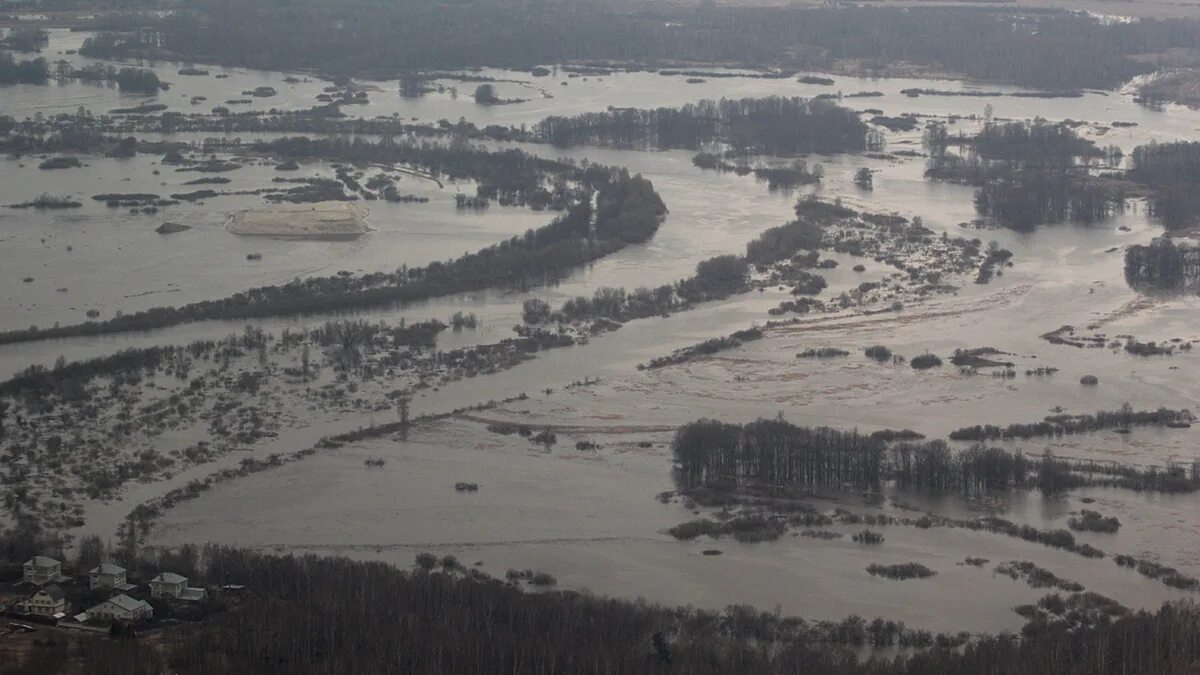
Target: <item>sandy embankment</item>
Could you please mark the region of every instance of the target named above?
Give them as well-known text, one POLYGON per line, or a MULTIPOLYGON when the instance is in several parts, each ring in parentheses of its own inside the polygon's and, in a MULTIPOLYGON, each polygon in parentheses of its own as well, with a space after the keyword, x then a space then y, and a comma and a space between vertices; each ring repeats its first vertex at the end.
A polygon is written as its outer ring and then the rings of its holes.
POLYGON ((371 230, 364 221, 369 211, 360 205, 348 202, 322 202, 316 204, 297 206, 280 206, 268 209, 245 210, 234 213, 226 223, 226 229, 235 234, 243 235, 306 238, 355 238, 371 230))

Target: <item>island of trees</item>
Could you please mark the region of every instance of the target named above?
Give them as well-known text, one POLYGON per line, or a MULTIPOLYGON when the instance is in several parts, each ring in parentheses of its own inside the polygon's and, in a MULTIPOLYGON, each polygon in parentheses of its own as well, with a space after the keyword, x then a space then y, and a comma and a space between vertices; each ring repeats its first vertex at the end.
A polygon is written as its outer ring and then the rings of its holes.
POLYGON ((866 147, 868 128, 854 112, 825 100, 812 101, 794 97, 768 97, 739 99, 705 100, 678 108, 662 108, 647 110, 625 108, 568 117, 548 117, 536 125, 533 132, 537 138, 561 147, 585 144, 616 147, 699 150, 718 143, 742 153, 788 156, 810 153, 832 153, 861 151, 866 147))
POLYGON ((929 153, 926 175, 932 179, 956 181, 976 186, 975 205, 978 213, 1017 230, 1030 230, 1040 224, 1068 222, 1090 223, 1102 220, 1124 209, 1125 192, 1122 187, 1093 178, 1089 172, 1089 163, 1105 159, 1111 163, 1121 159, 1118 149, 1103 150, 1077 135, 1068 125, 1037 119, 1029 122, 997 122, 989 120, 975 136, 951 136, 943 124, 934 124, 925 131, 925 145, 929 153), (958 153, 949 152, 951 147, 957 147, 958 153))

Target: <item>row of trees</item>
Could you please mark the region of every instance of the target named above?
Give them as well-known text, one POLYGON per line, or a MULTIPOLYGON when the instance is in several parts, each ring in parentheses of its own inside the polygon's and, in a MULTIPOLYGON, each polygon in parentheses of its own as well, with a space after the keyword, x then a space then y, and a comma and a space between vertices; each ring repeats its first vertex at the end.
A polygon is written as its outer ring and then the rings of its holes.
MULTIPOLYGON (((897 485, 935 491, 973 494, 1033 486, 1050 495, 1089 482, 1083 474, 1096 473, 1095 466, 1075 466, 1048 453, 1036 460, 998 448, 978 445, 956 452, 942 440, 888 444, 882 437, 822 428, 796 426, 782 419, 761 419, 741 425, 703 419, 683 425, 677 431, 672 444, 677 485, 685 491, 706 487, 733 489, 744 486, 789 490, 805 490, 818 487, 876 489, 885 481, 894 481, 897 485)), ((1152 481, 1137 481, 1142 476, 1108 467, 1093 483, 1153 490, 1152 481)))
POLYGON ((697 150, 715 144, 727 145, 739 152, 787 156, 809 153, 861 152, 866 146, 868 128, 854 112, 828 101, 776 96, 763 98, 705 100, 678 108, 638 109, 611 109, 607 112, 587 113, 571 117, 552 116, 541 121, 533 129, 535 137, 561 147, 587 144, 592 145, 644 148, 697 150))
POLYGON ((121 35, 97 36, 84 52, 101 57, 157 57, 173 55, 187 61, 212 62, 281 70, 314 69, 334 74, 393 76, 397 71, 456 68, 481 65, 527 67, 569 61, 612 61, 644 63, 682 61, 777 66, 793 69, 828 69, 847 59, 884 71, 893 63, 916 63, 982 80, 1005 81, 1047 89, 1110 88, 1156 68, 1129 56, 1200 46, 1200 31, 1193 20, 1113 22, 1082 14, 1059 12, 1014 14, 965 8, 665 6, 626 12, 603 3, 530 3, 521 5, 495 0, 467 3, 380 3, 370 0, 329 3, 322 0, 294 0, 283 6, 273 0, 250 0, 233 4, 218 0, 200 0, 164 17, 111 16, 97 21, 98 28, 121 31, 121 35))

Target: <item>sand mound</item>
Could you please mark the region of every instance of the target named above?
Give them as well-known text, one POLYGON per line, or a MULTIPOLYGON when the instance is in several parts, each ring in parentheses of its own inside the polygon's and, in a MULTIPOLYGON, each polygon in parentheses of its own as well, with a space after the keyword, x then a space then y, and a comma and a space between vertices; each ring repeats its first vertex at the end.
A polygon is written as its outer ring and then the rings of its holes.
POLYGON ((298 206, 281 206, 269 209, 239 211, 231 216, 226 225, 228 231, 241 235, 306 238, 322 239, 329 238, 355 238, 369 231, 365 221, 368 212, 366 208, 352 202, 323 202, 315 204, 298 206))

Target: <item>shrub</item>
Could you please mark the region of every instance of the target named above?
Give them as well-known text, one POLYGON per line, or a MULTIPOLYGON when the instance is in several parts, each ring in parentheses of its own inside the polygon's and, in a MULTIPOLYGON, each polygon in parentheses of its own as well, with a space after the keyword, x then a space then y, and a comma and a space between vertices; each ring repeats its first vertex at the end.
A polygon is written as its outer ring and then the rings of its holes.
POLYGON ((927 353, 914 357, 911 361, 911 365, 914 369, 923 370, 936 367, 940 367, 943 362, 937 355, 927 353))
POLYGON ((1072 530, 1111 533, 1118 531, 1121 525, 1119 519, 1111 516, 1107 517, 1095 511, 1084 509, 1076 516, 1071 517, 1068 521, 1068 525, 1072 530))
POLYGON ((881 362, 891 360, 893 355, 890 349, 881 345, 877 345, 866 348, 864 352, 866 356, 881 362))
POLYGON ((896 580, 905 580, 919 578, 927 578, 933 576, 937 573, 920 563, 911 562, 905 563, 888 565, 872 564, 867 567, 867 571, 874 576, 879 576, 896 580))
POLYGON ((855 542, 864 544, 875 545, 883 543, 884 537, 882 534, 868 530, 863 530, 855 534, 854 534, 852 538, 855 542))

